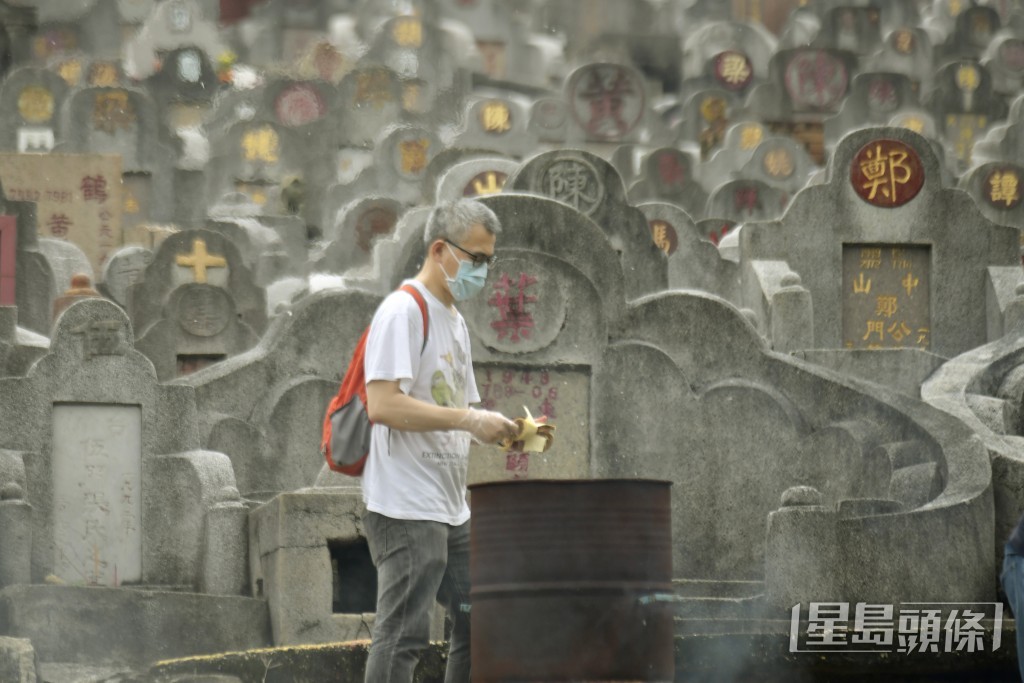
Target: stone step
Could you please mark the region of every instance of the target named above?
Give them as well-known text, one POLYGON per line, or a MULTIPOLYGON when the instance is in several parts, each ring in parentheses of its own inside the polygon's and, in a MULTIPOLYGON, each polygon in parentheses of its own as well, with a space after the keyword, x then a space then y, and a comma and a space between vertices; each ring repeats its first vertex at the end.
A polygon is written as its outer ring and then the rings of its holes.
POLYGON ((33 584, 9 586, 0 591, 0 635, 30 639, 40 663, 74 664, 115 669, 145 667, 158 660, 270 646, 272 640, 267 601, 244 597, 117 588, 33 584))
POLYGON ((673 579, 674 594, 685 597, 743 598, 764 594, 764 581, 726 580, 681 579, 673 579))
POLYGON ((680 597, 676 604, 675 617, 685 619, 755 619, 760 617, 763 609, 763 599, 759 596, 745 598, 680 597))

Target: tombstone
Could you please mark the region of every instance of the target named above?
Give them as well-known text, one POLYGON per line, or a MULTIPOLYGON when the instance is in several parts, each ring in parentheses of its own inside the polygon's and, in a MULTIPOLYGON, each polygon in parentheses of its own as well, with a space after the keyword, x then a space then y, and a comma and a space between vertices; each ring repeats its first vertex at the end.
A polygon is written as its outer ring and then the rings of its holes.
POLYGON ((123 34, 120 28, 121 14, 117 0, 98 0, 82 12, 79 8, 64 7, 53 16, 41 15, 40 30, 43 34, 51 28, 70 30, 75 40, 75 45, 99 59, 115 60, 120 58, 123 34))
POLYGON ((992 76, 992 84, 994 92, 1007 96, 1013 96, 1020 92, 1024 84, 1024 40, 1013 34, 1000 32, 992 40, 981 59, 981 63, 989 72, 992 76))
POLYGON ((0 156, 0 179, 8 196, 17 201, 35 202, 40 235, 73 242, 87 255, 94 271, 99 271, 104 261, 123 241, 120 218, 122 209, 120 159, 100 155, 36 154, 24 155, 5 153, 0 156))
POLYGON ((67 309, 70 305, 80 300, 90 298, 97 298, 101 296, 99 292, 93 289, 90 275, 79 273, 71 276, 70 286, 64 293, 55 300, 53 310, 53 317, 55 321, 63 311, 67 309))
POLYGON ((878 7, 854 7, 846 6, 833 8, 826 13, 816 44, 824 47, 847 51, 860 55, 869 55, 881 46, 881 15, 878 7))
POLYGON ((244 264, 252 273, 254 285, 262 287, 283 276, 298 274, 306 270, 306 256, 304 247, 301 257, 289 252, 277 231, 253 218, 239 218, 225 219, 208 220, 204 228, 223 235, 238 248, 244 264))
POLYGON ((342 145, 349 147, 359 147, 369 145, 389 126, 398 123, 402 116, 402 86, 398 75, 392 70, 380 65, 367 65, 355 69, 344 77, 338 87, 338 100, 345 105, 334 115, 338 118, 342 145))
POLYGON ((704 214, 708 218, 724 219, 736 223, 771 220, 780 217, 786 209, 790 197, 789 193, 759 180, 744 179, 731 180, 723 184, 710 194, 704 214))
POLYGON ((755 88, 747 102, 748 110, 760 112, 761 118, 774 132, 789 135, 804 143, 817 163, 823 163, 823 120, 837 113, 848 92, 856 67, 855 54, 843 50, 802 47, 779 50, 772 58, 769 70, 769 82, 755 88))
POLYGON ((170 292, 160 318, 141 331, 135 345, 153 363, 158 379, 164 381, 192 373, 246 351, 258 343, 260 337, 242 320, 228 291, 221 287, 195 282, 178 286, 170 292))
POLYGON ((598 224, 622 259, 623 270, 626 275, 627 296, 631 299, 646 293, 661 290, 665 285, 665 261, 663 253, 654 246, 650 239, 646 221, 638 210, 627 204, 624 187, 618 174, 609 163, 590 153, 574 150, 565 150, 537 155, 522 165, 505 185, 508 191, 524 191, 553 198, 572 207, 598 224))
POLYGON ((53 277, 54 290, 59 296, 72 286, 72 280, 76 274, 85 274, 92 281, 94 272, 89 260, 82 250, 73 243, 56 239, 41 237, 38 241, 39 251, 44 254, 50 266, 53 277))
POLYGON ((197 125, 201 119, 203 110, 209 106, 221 85, 210 56, 195 46, 183 46, 170 51, 163 56, 161 68, 147 79, 148 89, 160 111, 164 112, 165 119, 176 128, 189 123, 197 125))
POLYGON ((515 171, 519 164, 511 159, 495 157, 486 157, 482 158, 473 158, 458 162, 447 168, 436 181, 436 189, 432 195, 424 191, 430 203, 467 197, 476 198, 487 196, 501 192, 509 176, 515 171))
POLYGON ((990 280, 989 269, 1020 263, 1017 231, 990 223, 964 193, 942 188, 937 159, 927 141, 906 129, 878 128, 853 132, 841 141, 831 160, 829 181, 800 191, 784 216, 772 223, 747 224, 739 235, 745 304, 774 326, 772 297, 795 280, 810 294, 803 313, 813 320, 813 344, 820 349, 925 349, 947 358, 985 342, 992 315, 977 303, 987 298, 989 290, 1002 291, 1004 283, 990 280))
POLYGON ((567 137, 570 142, 624 143, 640 141, 649 128, 647 86, 641 73, 634 68, 620 64, 606 63, 591 63, 574 70, 567 79, 564 86, 564 95, 569 115, 568 120, 567 137))
POLYGON ((91 299, 76 303, 59 317, 49 354, 26 378, 0 380, 4 385, 0 408, 6 426, 4 447, 24 450, 28 502, 33 505, 32 581, 41 582, 49 573, 75 584, 117 585, 121 582, 172 585, 197 585, 202 573, 202 529, 208 505, 222 486, 234 486, 230 465, 222 455, 197 450, 194 406, 190 389, 157 385, 149 362, 133 348, 131 327, 124 313, 110 301, 91 299), (198 469, 205 473, 190 487, 167 487, 168 478, 196 476, 198 469), (173 514, 176 524, 163 525, 164 514, 173 514))
POLYGON ((65 134, 61 124, 59 113, 68 93, 68 87, 64 80, 50 71, 39 67, 25 66, 14 70, 5 78, 0 89, 0 148, 6 151, 31 152, 47 152, 53 149, 55 142, 63 139, 65 134))
POLYGON ((930 91, 934 68, 932 60, 932 43, 926 31, 913 25, 904 25, 888 33, 878 52, 866 59, 862 72, 880 72, 897 73, 907 76, 914 85, 917 92, 921 93, 930 91))
POLYGON ((528 127, 529 131, 535 135, 541 143, 564 143, 568 137, 569 117, 568 105, 563 99, 552 97, 542 97, 535 101, 530 110, 528 127))
POLYGON ((653 242, 665 252, 668 258, 668 288, 673 289, 695 289, 716 295, 735 303, 739 302, 739 269, 737 264, 724 259, 717 248, 702 235, 688 214, 672 204, 654 201, 638 204, 637 208, 643 212, 648 221, 653 242))
MULTIPOLYGON (((506 3, 480 2, 465 2, 445 0, 440 8, 443 15, 466 24, 472 32, 480 59, 479 71, 491 79, 539 87, 547 87, 554 77, 551 51, 547 49, 542 35, 531 33, 531 16, 527 9, 506 3)), ((561 56, 560 45, 557 53, 561 56)))
POLYGON ((34 56, 35 48, 39 44, 38 31, 39 27, 36 8, 5 3, 0 8, 0 25, 4 29, 0 33, 0 52, 3 56, 0 60, 0 76, 5 76, 12 65, 29 61, 34 56))
POLYGON ((805 186, 817 167, 809 157, 804 147, 791 138, 770 137, 759 144, 749 162, 741 168, 737 174, 738 178, 761 181, 770 187, 780 190, 785 196, 784 203, 788 204, 789 198, 805 186))
MULTIPOLYGON (((128 289, 129 311, 135 329, 141 335, 163 317, 173 292, 183 284, 207 284, 224 289, 238 320, 260 335, 266 328, 266 308, 264 291, 253 283, 251 271, 245 266, 238 248, 221 234, 207 230, 186 230, 171 235, 156 248, 152 261, 143 271, 141 279, 128 289)), ((223 312, 225 305, 220 300, 211 302, 211 310, 223 312)), ((218 321, 225 317, 217 314, 218 321)))
POLYGON ((1001 24, 998 12, 991 7, 976 5, 965 8, 956 15, 954 31, 945 45, 937 45, 936 53, 943 61, 956 60, 978 60, 988 47, 994 35, 999 31, 1001 24))
POLYGON ((486 149, 513 157, 522 158, 534 152, 537 144, 537 138, 528 131, 528 120, 525 109, 511 98, 489 98, 477 101, 470 105, 465 114, 464 127, 453 143, 452 147, 460 147, 486 149))
POLYGON ((128 294, 131 286, 139 280, 143 271, 152 261, 153 253, 150 249, 137 245, 127 245, 114 252, 104 263, 102 277, 98 287, 103 294, 126 309, 129 309, 128 294))
POLYGON ((145 79, 156 71, 157 55, 185 47, 195 47, 207 55, 217 57, 227 52, 227 47, 215 25, 201 14, 198 4, 193 0, 172 0, 157 3, 141 28, 125 46, 124 53, 125 70, 135 79, 145 79))
POLYGON ((827 119, 824 124, 825 144, 831 148, 847 133, 858 128, 883 125, 887 125, 893 116, 901 110, 918 106, 917 94, 909 77, 900 74, 884 73, 860 73, 854 78, 850 92, 837 115, 827 119))
POLYGON ((688 93, 702 89, 719 89, 743 95, 747 94, 754 85, 767 77, 766 69, 777 42, 775 38, 758 25, 735 22, 715 22, 704 25, 686 38, 684 45, 684 74, 687 78, 684 91, 688 93))
MULTIPOLYGON (((719 218, 705 218, 695 222, 695 226, 699 234, 719 248, 724 258, 731 258, 726 252, 725 246, 721 242, 738 227, 738 223, 731 220, 719 218)), ((731 260, 738 261, 738 255, 731 260)))
POLYGON ((1020 164, 1009 161, 993 161, 975 166, 961 178, 959 187, 967 191, 974 199, 981 212, 991 221, 996 224, 1024 228, 1024 209, 1021 205, 1021 182, 1024 177, 1024 168, 1020 164))
POLYGON ((747 121, 733 125, 725 132, 719 148, 712 156, 701 165, 697 177, 702 186, 707 192, 711 192, 723 183, 735 177, 736 173, 750 162, 760 144, 771 135, 766 126, 757 121, 747 121))
POLYGON ((369 264, 371 251, 374 243, 392 233, 402 211, 402 205, 395 200, 381 197, 367 197, 350 203, 340 209, 334 223, 325 235, 330 241, 321 260, 317 262, 318 270, 330 272, 341 272, 369 264))
POLYGON ((629 201, 635 205, 642 201, 659 200, 681 207, 692 218, 702 218, 707 198, 707 194, 696 179, 695 164, 691 155, 673 148, 661 148, 648 153, 643 161, 640 176, 629 188, 629 201))
MULTIPOLYGON (((17 309, 12 305, 1 305, 0 310, 0 377, 23 377, 37 360, 45 356, 49 348, 49 339, 17 325, 17 309)), ((0 479, 12 479, 5 469, 4 458, 0 455, 0 479)), ((14 477, 23 491, 25 487, 23 472, 14 477)))
POLYGON ((249 121, 241 121, 233 125, 219 140, 214 141, 211 162, 207 172, 207 178, 216 180, 208 190, 215 198, 231 191, 243 192, 258 206, 273 206, 277 202, 284 183, 294 178, 305 178, 307 165, 312 162, 303 155, 304 147, 297 133, 270 121, 255 118, 249 121))
POLYGON ((692 143, 698 147, 701 161, 708 160, 723 146, 729 125, 742 115, 739 110, 739 101, 733 93, 720 90, 705 90, 694 93, 683 103, 681 120, 676 127, 678 142, 692 143))
POLYGON ((952 150, 961 171, 970 166, 972 148, 976 139, 981 138, 993 122, 1006 117, 1007 109, 1005 102, 992 91, 992 78, 988 71, 973 61, 950 62, 938 70, 935 77, 936 88, 927 104, 929 110, 933 113, 946 143, 952 150))

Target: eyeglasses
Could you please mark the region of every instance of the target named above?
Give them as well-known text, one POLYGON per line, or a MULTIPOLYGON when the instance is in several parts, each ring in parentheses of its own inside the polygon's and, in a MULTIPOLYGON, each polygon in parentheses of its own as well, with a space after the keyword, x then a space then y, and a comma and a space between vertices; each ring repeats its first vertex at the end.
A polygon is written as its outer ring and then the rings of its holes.
POLYGON ((497 261, 497 256, 471 252, 467 250, 455 243, 445 238, 444 242, 454 247, 469 256, 474 266, 486 265, 490 266, 494 266, 497 261))

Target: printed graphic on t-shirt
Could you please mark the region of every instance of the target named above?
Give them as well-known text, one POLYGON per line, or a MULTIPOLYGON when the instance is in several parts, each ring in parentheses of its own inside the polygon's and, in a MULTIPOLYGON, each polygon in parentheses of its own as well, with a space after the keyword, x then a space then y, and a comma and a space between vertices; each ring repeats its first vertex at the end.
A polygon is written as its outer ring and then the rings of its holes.
POLYGON ((447 365, 451 378, 450 385, 444 369, 435 371, 431 380, 431 395, 437 405, 448 407, 465 407, 466 371, 466 354, 458 340, 453 340, 454 353, 450 352, 441 356, 441 360, 447 365))

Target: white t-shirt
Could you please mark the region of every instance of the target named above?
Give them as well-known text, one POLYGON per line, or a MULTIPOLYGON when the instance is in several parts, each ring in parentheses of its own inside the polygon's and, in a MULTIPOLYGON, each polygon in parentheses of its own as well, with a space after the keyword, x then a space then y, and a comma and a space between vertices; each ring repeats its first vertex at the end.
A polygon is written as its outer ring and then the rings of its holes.
MULTIPOLYGON (((387 296, 374 315, 366 345, 364 368, 367 382, 375 380, 398 380, 402 393, 429 403, 462 408, 480 400, 472 368, 469 332, 460 313, 448 308, 416 280, 406 280, 421 292, 427 305, 430 330, 427 346, 423 348, 422 314, 414 298, 408 292, 396 291, 387 296)), ((465 431, 406 432, 375 423, 372 433, 370 453, 362 476, 363 497, 368 510, 397 519, 430 520, 457 525, 469 520, 470 512, 465 498, 470 437, 465 431)))

